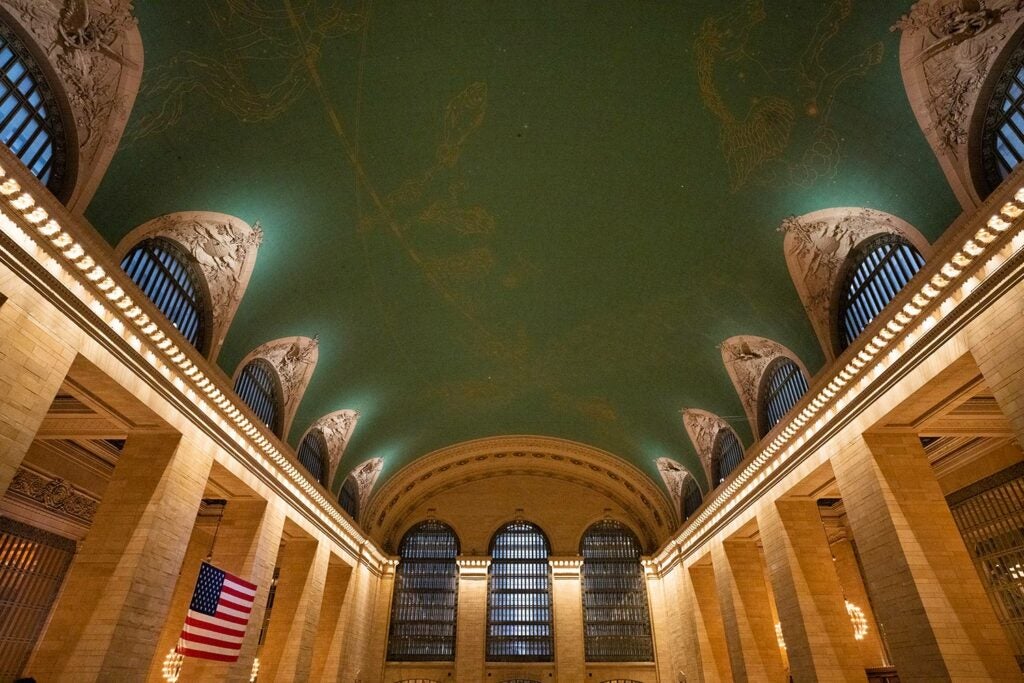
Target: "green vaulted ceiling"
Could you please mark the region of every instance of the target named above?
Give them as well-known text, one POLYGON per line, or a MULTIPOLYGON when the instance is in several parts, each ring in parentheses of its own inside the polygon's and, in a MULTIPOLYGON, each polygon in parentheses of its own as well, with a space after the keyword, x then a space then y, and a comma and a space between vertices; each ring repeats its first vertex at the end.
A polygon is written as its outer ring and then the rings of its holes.
POLYGON ((627 458, 656 478, 655 458, 673 456, 699 471, 679 413, 683 407, 705 408, 728 418, 749 444, 750 433, 716 346, 731 334, 759 334, 789 346, 816 372, 824 361, 786 269, 778 226, 785 216, 836 206, 868 206, 902 216, 934 241, 959 210, 908 105, 899 70, 898 38, 889 28, 911 3, 888 0, 711 0, 554 2, 527 0, 142 0, 136 4, 145 51, 145 75, 128 131, 87 216, 113 244, 136 225, 166 212, 213 210, 260 222, 265 232, 254 275, 219 359, 229 375, 249 349, 287 335, 320 335, 320 361, 289 436, 293 444, 318 415, 348 407, 362 414, 338 476, 368 457, 385 458, 384 477, 431 450, 463 440, 503 434, 551 435, 585 442, 627 458))

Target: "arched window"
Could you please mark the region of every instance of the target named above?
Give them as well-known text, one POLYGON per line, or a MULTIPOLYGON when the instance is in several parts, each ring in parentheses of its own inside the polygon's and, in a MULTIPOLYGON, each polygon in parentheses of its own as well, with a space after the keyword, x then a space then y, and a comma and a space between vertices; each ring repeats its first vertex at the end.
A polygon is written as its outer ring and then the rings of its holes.
POLYGON ((399 563, 396 571, 388 643, 388 661, 454 661, 455 647, 458 574, 456 559, 459 552, 458 538, 450 527, 438 521, 424 521, 406 533, 399 546, 399 563))
POLYGON ((788 358, 780 357, 774 360, 764 372, 759 402, 761 414, 761 437, 765 436, 796 404, 808 390, 808 384, 797 364, 788 358))
POLYGON ((28 169, 56 195, 64 189, 67 160, 65 130, 54 94, 37 62, 13 29, 0 21, 0 141, 25 164, 28 169))
POLYGON ((998 77, 981 127, 981 157, 984 177, 980 195, 985 196, 997 187, 1024 158, 1024 39, 1014 48, 998 77))
POLYGON ((700 488, 692 477, 688 477, 682 493, 682 506, 681 513, 684 521, 694 514, 700 507, 702 503, 702 493, 700 488))
POLYGON ((303 439, 298 450, 298 456, 300 463, 304 466, 315 481, 326 485, 324 478, 327 473, 327 463, 328 449, 326 441, 320 429, 311 429, 303 439))
POLYGON ((917 249, 900 236, 891 234, 880 234, 864 241, 848 256, 846 275, 842 283, 838 311, 840 345, 844 349, 851 344, 883 309, 913 277, 924 264, 924 259, 917 249))
POLYGON ((281 405, 281 392, 274 368, 265 360, 260 357, 248 362, 239 374, 234 387, 236 393, 269 428, 276 434, 280 435, 281 405))
POLYGON ((158 238, 150 238, 139 243, 126 254, 121 263, 122 268, 130 278, 191 344, 202 353, 206 352, 209 323, 209 314, 202 277, 192 257, 170 240, 158 238))
POLYGON ((352 477, 348 477, 344 482, 339 494, 339 503, 344 510, 349 513, 353 520, 358 520, 359 512, 359 493, 358 486, 352 477))
POLYGON ((546 537, 538 527, 528 522, 514 522, 506 525, 495 534, 491 544, 491 563, 489 575, 487 642, 487 661, 553 662, 553 641, 550 573, 548 561, 549 547, 546 537))
POLYGON ((633 533, 620 523, 612 520, 604 520, 593 525, 586 531, 581 542, 584 625, 586 660, 592 662, 653 662, 653 649, 644 569, 640 563, 641 547, 633 533))
POLYGON ((716 435, 712 450, 712 487, 722 483, 727 476, 740 464, 744 456, 744 449, 731 429, 721 428, 716 435))

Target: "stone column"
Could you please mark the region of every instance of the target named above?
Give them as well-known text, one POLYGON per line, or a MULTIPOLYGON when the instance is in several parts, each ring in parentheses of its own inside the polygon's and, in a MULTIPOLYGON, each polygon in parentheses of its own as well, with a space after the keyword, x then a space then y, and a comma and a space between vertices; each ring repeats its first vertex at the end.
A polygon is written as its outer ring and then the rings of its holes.
POLYGON ((322 600, 320 618, 314 647, 310 677, 311 681, 330 680, 325 675, 328 656, 334 636, 340 626, 339 621, 350 583, 353 568, 337 557, 330 556, 322 600))
POLYGON ((659 575, 653 562, 644 561, 649 606, 651 614, 651 633, 660 680, 674 682, 677 674, 683 667, 683 661, 689 657, 688 647, 690 644, 684 636, 684 630, 692 635, 693 629, 687 629, 687 622, 692 622, 692 614, 681 613, 678 576, 682 568, 677 565, 663 574, 659 575))
POLYGON ((266 681, 291 681, 308 679, 312 662, 314 642, 316 638, 329 558, 329 547, 311 538, 293 538, 285 543, 279 554, 277 565, 280 569, 272 614, 260 656, 260 678, 266 681))
POLYGON ((163 663, 168 654, 175 648, 183 627, 201 565, 209 553, 213 539, 212 528, 207 529, 196 526, 193 530, 170 602, 168 614, 163 627, 154 656, 150 664, 147 680, 151 683, 165 683, 162 673, 163 663))
POLYGON ((791 674, 795 681, 864 681, 865 675, 844 597, 816 501, 808 499, 780 499, 762 506, 758 514, 758 524, 773 592, 786 645, 791 674))
POLYGON ((585 655, 581 576, 583 561, 581 557, 549 557, 552 577, 552 596, 555 662, 556 674, 559 680, 574 681, 585 681, 585 655))
POLYGON ((382 566, 378 566, 369 552, 364 548, 360 553, 359 562, 354 569, 350 598, 346 600, 340 619, 344 626, 344 630, 338 631, 328 653, 328 667, 340 665, 340 669, 328 668, 325 680, 368 683, 378 680, 370 675, 371 670, 378 667, 370 661, 369 653, 375 620, 379 618, 387 622, 389 615, 377 615, 375 611, 378 585, 385 574, 394 572, 398 559, 387 559, 382 566))
POLYGON ((224 681, 247 683, 250 678, 266 607, 269 589, 273 579, 285 516, 283 503, 276 500, 268 502, 261 499, 234 499, 228 501, 218 529, 212 555, 212 564, 223 570, 256 584, 257 590, 238 661, 231 663, 185 658, 180 681, 224 681))
POLYGON ((915 434, 889 433, 864 436, 848 444, 831 459, 852 532, 856 540, 874 606, 900 677, 906 680, 1020 680, 1020 671, 970 558, 921 445, 915 434))
POLYGON ((456 642, 455 683, 477 683, 485 679, 488 572, 490 564, 490 557, 474 557, 462 556, 457 559, 459 571, 456 642))
POLYGON ((729 539, 712 547, 712 558, 734 681, 785 681, 786 674, 777 638, 771 606, 759 549, 753 539, 729 539))
POLYGON ((834 558, 837 573, 847 599, 864 613, 867 624, 867 631, 858 643, 862 666, 866 668, 880 667, 885 665, 887 660, 879 629, 860 571, 853 546, 849 539, 844 537, 831 543, 831 551, 834 558))
POLYGON ((161 634, 212 463, 212 454, 196 449, 178 434, 142 433, 129 436, 89 531, 72 564, 46 631, 28 668, 31 675, 45 681, 144 680, 161 634))
POLYGON ((713 570, 710 564, 681 568, 681 584, 682 610, 684 614, 691 613, 693 636, 683 641, 688 653, 684 673, 689 681, 704 681, 708 683, 724 683, 732 680, 731 666, 713 570), (696 648, 692 643, 696 640, 696 648))
POLYGON ((35 436, 76 356, 76 352, 69 343, 80 336, 80 332, 62 319, 44 309, 30 314, 11 301, 4 301, 0 307, 0 495, 7 489, 35 436), (44 322, 49 328, 42 326, 37 318, 44 315, 44 322))
POLYGON ((397 562, 391 562, 386 565, 378 581, 373 607, 372 629, 370 635, 362 676, 362 681, 374 681, 383 679, 383 669, 386 659, 388 637, 390 624, 391 608, 395 583, 397 562))

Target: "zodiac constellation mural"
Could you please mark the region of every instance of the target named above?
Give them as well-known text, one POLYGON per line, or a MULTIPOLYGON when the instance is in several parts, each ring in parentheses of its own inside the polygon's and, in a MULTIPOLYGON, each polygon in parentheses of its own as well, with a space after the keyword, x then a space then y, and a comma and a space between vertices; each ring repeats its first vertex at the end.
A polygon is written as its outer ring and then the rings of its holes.
POLYGON ((788 182, 807 187, 820 179, 833 177, 840 161, 840 139, 830 123, 834 101, 844 81, 863 76, 883 58, 883 45, 879 41, 844 59, 837 37, 851 14, 854 0, 833 0, 826 5, 826 12, 809 35, 793 66, 782 70, 769 68, 759 61, 751 46, 754 31, 768 19, 764 0, 741 0, 732 10, 704 21, 694 45, 699 90, 703 103, 720 125, 720 146, 728 165, 731 190, 736 191, 753 182, 788 182))
POLYGON ((341 0, 277 0, 271 4, 260 0, 220 0, 207 3, 209 23, 216 28, 220 39, 211 42, 208 52, 185 51, 145 72, 139 97, 144 113, 133 124, 126 137, 128 142, 164 131, 178 123, 185 109, 186 99, 198 92, 213 100, 221 109, 248 123, 275 119, 289 109, 311 86, 308 64, 319 62, 324 43, 330 38, 352 34, 361 30, 365 22, 364 15, 344 8, 341 0))

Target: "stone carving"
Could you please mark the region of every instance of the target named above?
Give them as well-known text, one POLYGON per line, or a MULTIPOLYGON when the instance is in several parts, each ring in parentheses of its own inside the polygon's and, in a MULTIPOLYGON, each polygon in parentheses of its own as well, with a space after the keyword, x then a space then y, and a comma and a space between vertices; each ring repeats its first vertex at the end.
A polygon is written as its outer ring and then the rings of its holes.
POLYGON ((740 335, 725 340, 720 346, 723 362, 740 398, 754 434, 759 434, 758 417, 758 395, 761 379, 766 369, 776 358, 786 357, 796 362, 803 372, 805 376, 809 376, 800 361, 782 345, 764 338, 746 335, 740 335))
POLYGON ((3 5, 25 29, 49 58, 49 63, 59 77, 73 114, 79 147, 80 169, 79 182, 71 203, 87 203, 118 144, 137 92, 142 69, 141 46, 131 0, 0 0, 3 5))
POLYGON ((328 471, 327 482, 333 482, 340 460, 343 456, 345 450, 358 421, 359 413, 354 410, 340 410, 321 417, 311 425, 310 430, 319 429, 325 438, 328 451, 328 471))
POLYGON ((892 30, 903 33, 903 66, 905 82, 920 82, 920 92, 910 92, 911 100, 918 112, 923 127, 944 154, 949 154, 956 171, 965 185, 970 186, 967 164, 970 124, 981 88, 987 79, 994 61, 1024 17, 1022 0, 922 0, 913 5, 909 13, 897 21, 892 30))
POLYGON ((279 339, 263 344, 250 353, 238 366, 239 370, 255 358, 262 358, 271 364, 276 371, 282 390, 282 434, 288 434, 292 420, 317 363, 319 342, 317 337, 310 338, 297 336, 279 339))
POLYGON ((264 234, 258 222, 252 226, 242 220, 228 215, 206 212, 180 212, 165 215, 148 222, 133 231, 123 239, 118 248, 119 258, 140 241, 150 237, 161 237, 172 240, 182 246, 193 258, 204 276, 209 294, 213 325, 209 358, 214 359, 222 346, 231 322, 237 310, 251 275, 264 234))
POLYGON ((672 459, 665 457, 661 457, 656 460, 656 464, 659 472, 669 492, 671 498, 675 505, 675 509, 681 510, 687 478, 693 479, 692 474, 680 463, 672 459))
POLYGON ((906 239, 925 255, 929 251, 928 243, 915 229, 890 214, 868 208, 837 208, 785 219, 778 230, 785 234, 784 249, 790 273, 811 322, 827 356, 834 359, 833 330, 837 291, 844 264, 850 252, 865 239, 880 233, 897 234, 906 239))
POLYGON ((698 455, 710 487, 714 487, 712 462, 715 440, 721 430, 732 428, 725 420, 716 415, 706 411, 697 409, 684 409, 682 413, 684 426, 698 455))
POLYGON ((98 501, 78 492, 67 482, 60 478, 52 478, 21 467, 15 474, 8 489, 8 494, 16 494, 40 504, 48 510, 74 519, 87 525, 92 523, 98 506, 98 501))
POLYGON ((383 458, 374 458, 363 463, 353 470, 350 475, 356 483, 359 493, 359 508, 364 509, 376 482, 382 471, 384 464, 383 458))

